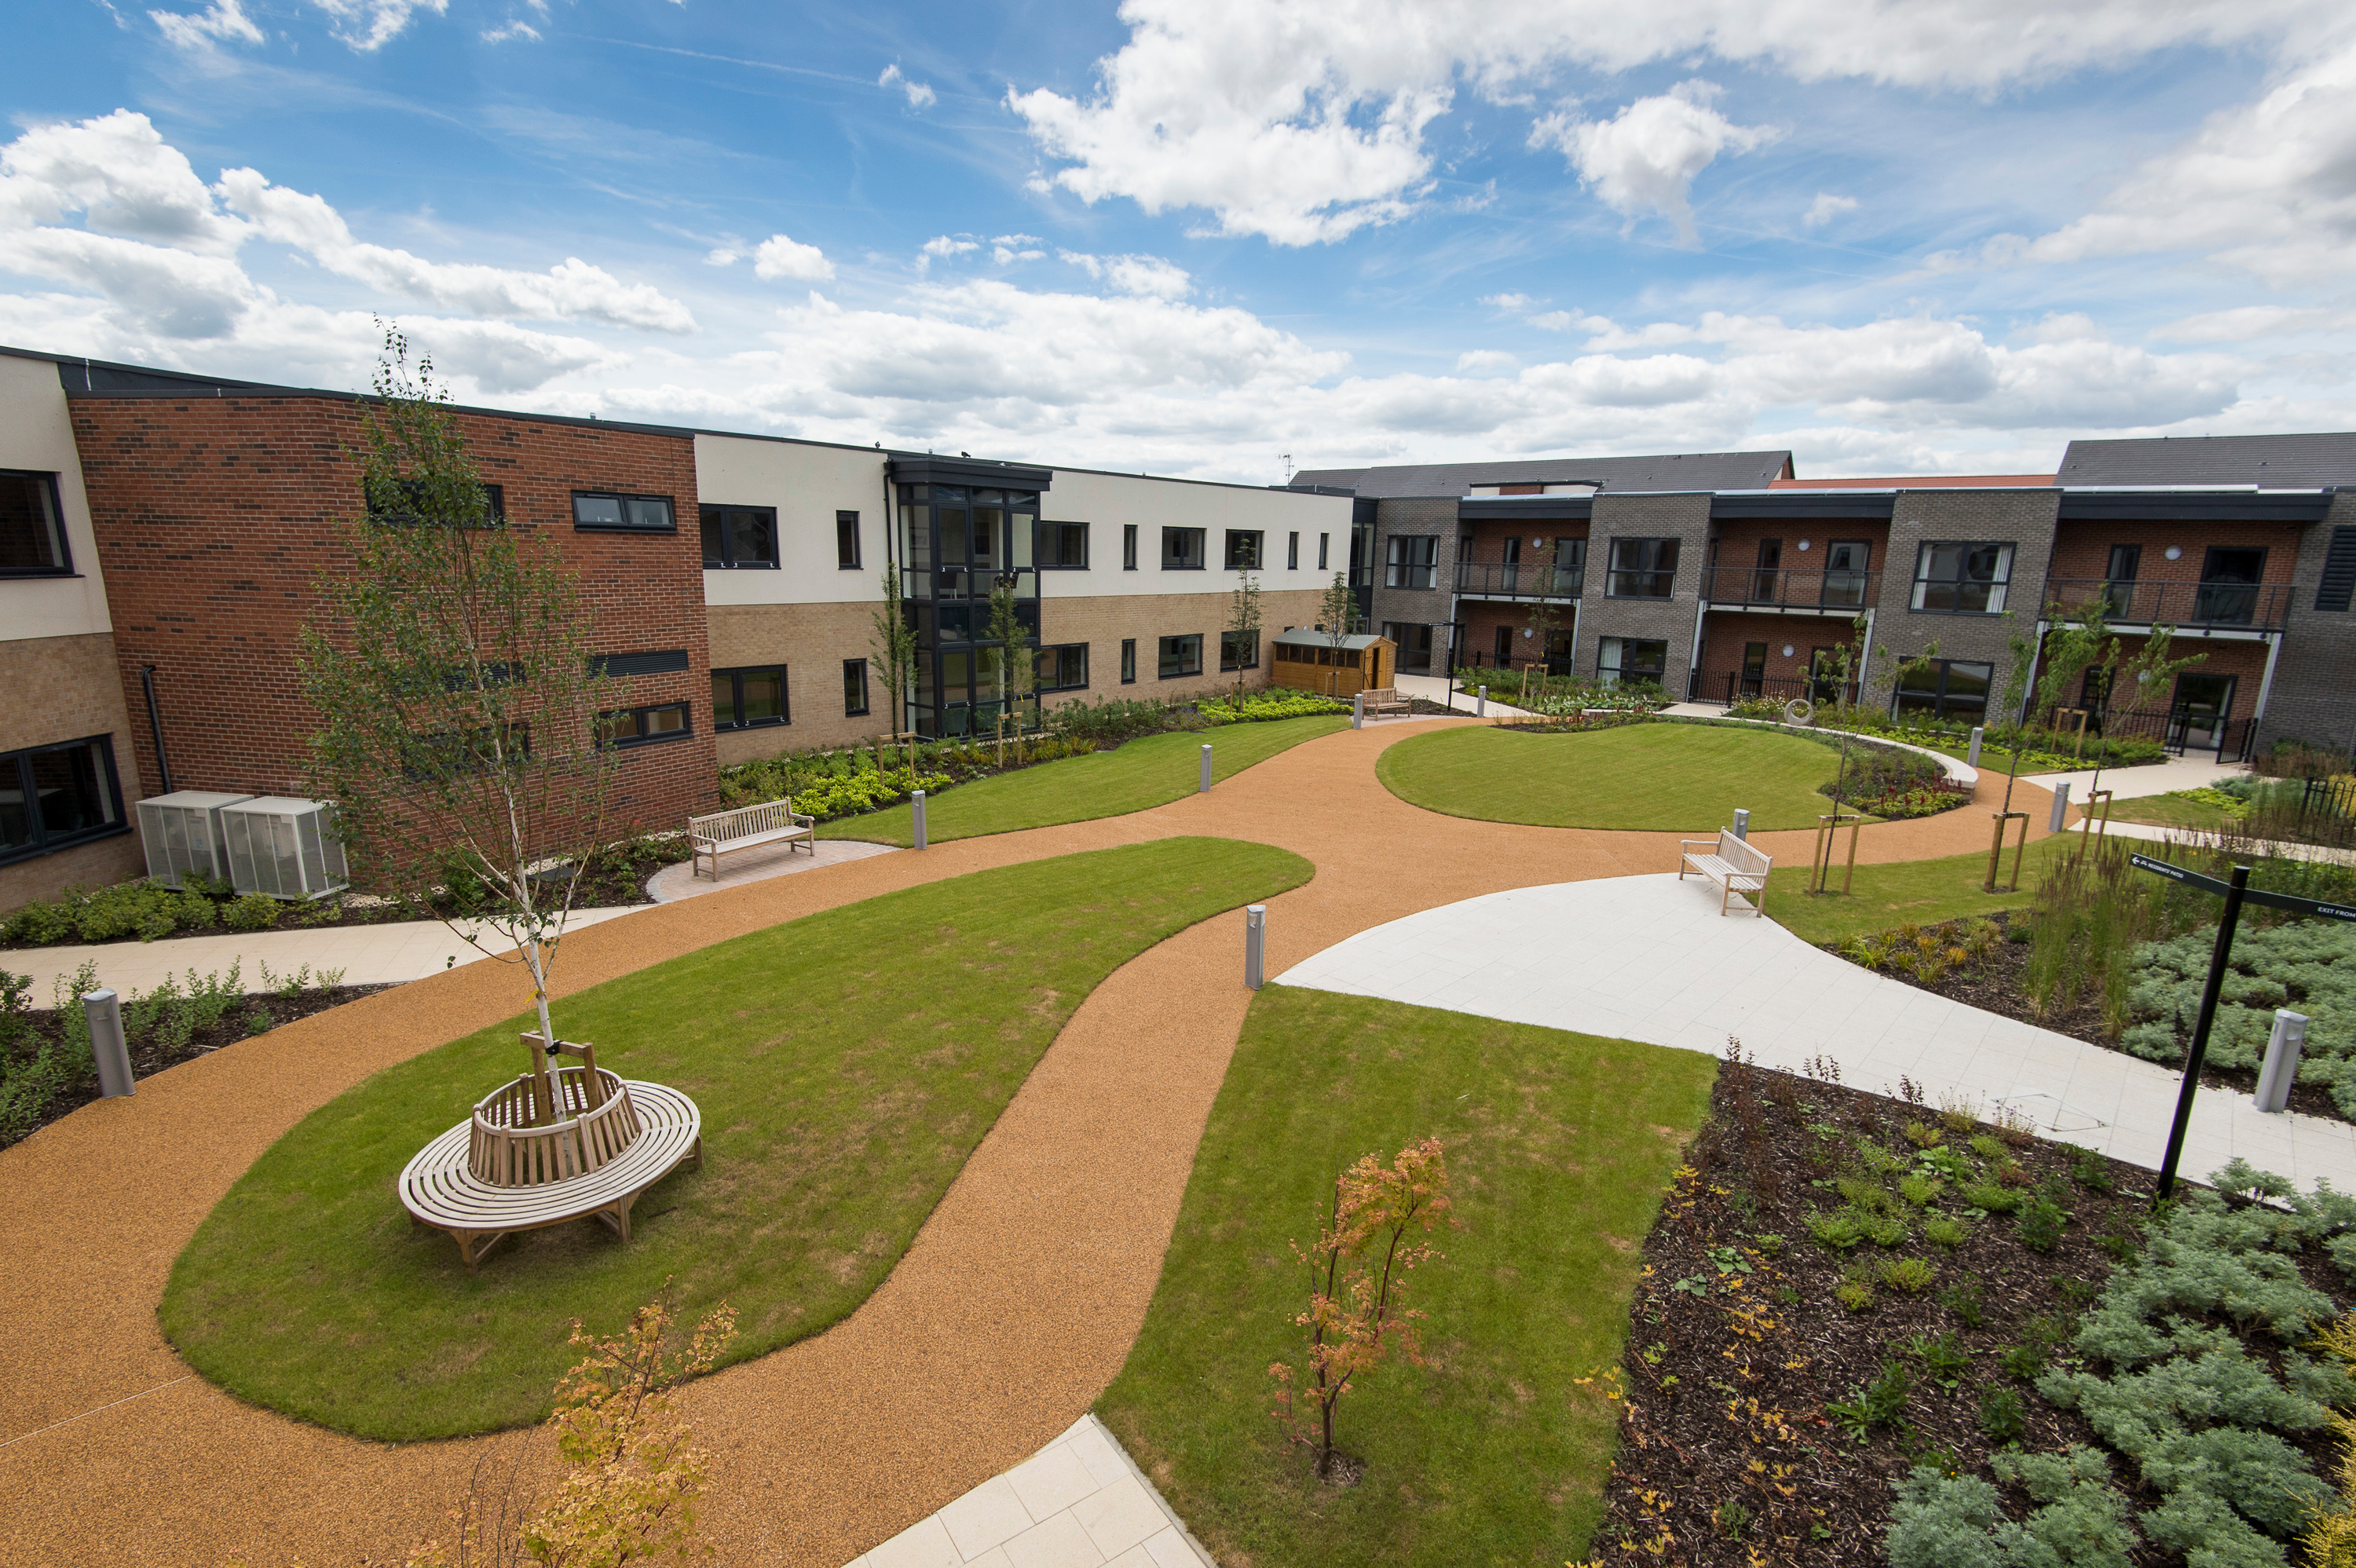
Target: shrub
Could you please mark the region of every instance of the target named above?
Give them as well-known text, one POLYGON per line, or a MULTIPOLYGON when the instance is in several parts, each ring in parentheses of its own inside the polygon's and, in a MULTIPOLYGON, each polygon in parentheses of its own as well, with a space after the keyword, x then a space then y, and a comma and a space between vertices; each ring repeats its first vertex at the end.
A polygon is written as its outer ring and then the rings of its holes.
POLYGON ((1880 1282, 1890 1289, 1906 1295, 1918 1295, 1935 1280, 1936 1270, 1930 1263, 1918 1257, 1885 1260, 1879 1270, 1880 1282))
POLYGON ((1965 1223, 1957 1219, 1944 1215, 1932 1218, 1924 1226, 1924 1236, 1927 1241, 1936 1245, 1951 1250, 1960 1247, 1969 1235, 1965 1223))
POLYGON ((254 893, 242 896, 225 907, 221 913, 224 923, 233 930, 243 932, 256 932, 268 929, 277 924, 284 908, 278 901, 263 894, 254 893))
POLYGON ((1983 1181, 1967 1184, 1960 1189, 1959 1195, 1969 1206, 1992 1213, 2011 1213, 2021 1206, 2022 1200, 2017 1191, 1998 1182, 1983 1181))
POLYGON ((2026 1432, 2026 1405, 2021 1396, 2015 1389, 2000 1384, 1990 1387, 1983 1394, 1978 1406, 1977 1421, 1982 1431, 1992 1442, 2002 1445, 2017 1442, 2026 1432))
POLYGON ((1855 1211, 1845 1208, 1829 1213, 1815 1211, 1808 1214, 1807 1222, 1812 1239, 1830 1251, 1840 1252, 1854 1247, 1866 1237, 1861 1219, 1855 1211))
POLYGON ((1857 1390, 1851 1402, 1827 1402, 1824 1412, 1860 1443, 1866 1441, 1870 1431, 1877 1426, 1904 1427, 1904 1413, 1912 1386, 1904 1366, 1893 1359, 1884 1361, 1875 1380, 1857 1390))
POLYGON ((1944 1190, 1944 1182, 1920 1173, 1911 1173, 1900 1179, 1900 1193, 1906 1201, 1919 1208, 1928 1207, 1944 1190))
POLYGON ((1308 693, 1270 691, 1246 695, 1240 699, 1218 698, 1205 699, 1195 705, 1197 713, 1207 723, 1215 726, 1242 722, 1255 722, 1352 711, 1352 705, 1308 693))
POLYGON ((2054 1191, 2050 1187, 2040 1192, 2021 1209, 2015 1221, 2016 1233, 2024 1245, 2036 1253, 2048 1253, 2055 1249, 2070 1219, 2068 1211, 2062 1207, 2054 1191))

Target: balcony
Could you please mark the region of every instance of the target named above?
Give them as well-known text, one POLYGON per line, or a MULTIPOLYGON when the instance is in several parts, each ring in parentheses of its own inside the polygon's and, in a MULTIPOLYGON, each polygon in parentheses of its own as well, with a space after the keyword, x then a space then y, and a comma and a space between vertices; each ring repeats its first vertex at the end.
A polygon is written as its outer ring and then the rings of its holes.
POLYGON ((2154 625, 2257 632, 2280 630, 2285 626, 2294 591, 2292 585, 2218 581, 2192 583, 2055 578, 2049 585, 2049 594, 2063 620, 2078 608, 2097 604, 2113 625, 2154 625))
POLYGON ((1786 613, 1854 615, 1872 606, 1878 599, 1881 575, 1878 571, 1844 569, 1806 571, 1767 568, 1717 568, 1705 573, 1704 598, 1708 607, 1769 610, 1786 613))
POLYGON ((1583 592, 1584 567, 1466 560, 1457 563, 1456 592, 1487 598, 1577 600, 1583 592))

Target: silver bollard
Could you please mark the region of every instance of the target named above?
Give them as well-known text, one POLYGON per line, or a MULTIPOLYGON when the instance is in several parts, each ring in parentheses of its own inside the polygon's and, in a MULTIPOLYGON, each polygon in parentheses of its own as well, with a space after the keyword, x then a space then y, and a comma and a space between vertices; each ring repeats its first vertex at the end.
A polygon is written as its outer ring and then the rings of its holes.
POLYGON ((1485 684, 1477 688, 1476 703, 1476 717, 1485 717, 1486 690, 1485 684))
POLYGON ((914 848, 922 850, 927 848, 926 801, 924 789, 916 789, 912 794, 914 848))
POLYGON ((1362 690, 1354 696, 1352 723, 1353 730, 1362 730, 1365 719, 1364 707, 1364 694, 1362 690))
POLYGON ((2261 1113, 2279 1113, 2286 1110, 2301 1056, 2308 1017, 2286 1009, 2277 1009, 2254 1096, 2255 1108, 2261 1113))
POLYGON ((2070 781, 2063 781, 2057 785, 2054 793, 2049 824, 2049 831, 2058 834, 2062 831, 2066 821, 2072 786, 2070 781))
POLYGON ((1266 920, 1266 905, 1255 904, 1246 907, 1245 981, 1248 987, 1257 990, 1263 985, 1266 920))
POLYGON ((134 1093, 134 1083, 121 1017, 120 998, 112 988, 102 988, 84 995, 82 1000, 90 1031, 92 1051, 104 1098, 129 1096, 134 1093))
POLYGON ((1984 727, 1974 727, 1970 733, 1969 747, 1966 761, 1968 765, 1976 769, 1979 767, 1984 733, 1984 727))
POLYGON ((1749 808, 1737 808, 1733 814, 1732 834, 1739 839, 1747 840, 1751 814, 1749 808))
POLYGON ((1210 743, 1204 743, 1200 750, 1200 773, 1198 793, 1210 793, 1213 784, 1213 749, 1210 743))

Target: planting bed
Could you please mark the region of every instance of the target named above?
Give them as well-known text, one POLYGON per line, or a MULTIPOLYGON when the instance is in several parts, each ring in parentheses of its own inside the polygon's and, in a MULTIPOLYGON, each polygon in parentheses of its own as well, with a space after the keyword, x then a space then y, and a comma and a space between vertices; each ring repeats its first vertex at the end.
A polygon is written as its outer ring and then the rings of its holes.
MULTIPOLYGON (((1976 1554, 1987 1536, 1944 1538, 1926 1560, 1991 1564, 2035 1562, 2175 1564, 2186 1560, 2157 1539, 2173 1504, 2139 1477, 2136 1461, 2105 1446, 2094 1424, 2099 1403, 2063 1387, 2098 1336, 2079 1334, 2115 1272, 2137 1258, 2151 1174, 1940 1109, 1731 1062, 1720 1072, 1709 1118, 1645 1243, 1627 1350, 1595 1383, 1622 1399, 1622 1440, 1590 1563, 1692 1566, 1885 1563, 1894 1484, 1927 1462, 1947 1477, 1984 1475, 2009 1444, 2029 1454, 2055 1455, 2072 1444, 2104 1451, 2117 1493, 2106 1504, 2144 1531, 2125 1531, 2119 1555, 2078 1558, 1976 1554), (2008 1218, 1969 1201, 2011 1195, 2008 1218), (2041 1395, 2040 1382, 2086 1413, 2041 1395)), ((2193 1332, 2248 1353, 2284 1409, 2296 1409, 2268 1432, 2229 1429, 2275 1455, 2304 1456, 2318 1474, 2329 1475, 2335 1457, 2321 1406, 2289 1392, 2356 1393, 2338 1373, 2216 1312, 2187 1307, 2193 1332)), ((2333 1226, 2254 1261, 2325 1296, 2304 1298, 2326 1317, 2351 1295, 2315 1242, 2333 1226)), ((2253 1496, 2329 1495, 2294 1458, 2235 1470, 2235 1484, 2253 1496)), ((2260 1554, 2223 1562, 2282 1561, 2233 1520, 2215 1529, 2260 1554)), ((2017 1486, 1999 1492, 2004 1515, 2018 1520, 2031 1510, 2017 1486)), ((2303 1341, 2312 1329, 2294 1323, 2283 1334, 2303 1341)))

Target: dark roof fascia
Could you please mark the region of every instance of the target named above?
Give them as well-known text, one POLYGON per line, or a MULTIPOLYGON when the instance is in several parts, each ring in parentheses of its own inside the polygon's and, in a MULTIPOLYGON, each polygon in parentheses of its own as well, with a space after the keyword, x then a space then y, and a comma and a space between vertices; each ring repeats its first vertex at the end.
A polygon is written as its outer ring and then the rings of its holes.
POLYGON ((914 484, 938 483, 969 486, 978 485, 1013 489, 1044 491, 1051 488, 1054 472, 1051 468, 933 454, 916 455, 895 452, 890 454, 889 474, 894 482, 914 484))
POLYGON ((1458 517, 1463 522, 1496 519, 1549 519, 1589 520, 1593 517, 1593 495, 1554 496, 1529 496, 1505 498, 1459 497, 1458 517))
POLYGON ((2062 490, 2058 517, 2066 521, 2240 521, 2308 524, 2322 521, 2331 507, 2334 491, 2225 491, 2062 490))
POLYGON ((1356 493, 1354 488, 1337 485, 1301 485, 1297 483, 1268 487, 1290 493, 1325 496, 1355 497, 1356 493))
POLYGON ((1713 497, 1710 511, 1712 520, 1755 518, 1858 518, 1890 520, 1898 496, 1896 491, 1848 490, 1833 491, 1719 494, 1713 497))

